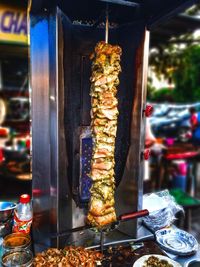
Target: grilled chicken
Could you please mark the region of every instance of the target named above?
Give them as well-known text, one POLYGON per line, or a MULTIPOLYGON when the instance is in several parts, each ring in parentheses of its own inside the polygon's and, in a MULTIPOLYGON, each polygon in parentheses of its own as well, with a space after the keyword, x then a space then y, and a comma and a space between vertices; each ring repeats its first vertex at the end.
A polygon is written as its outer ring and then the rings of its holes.
POLYGON ((92 162, 92 169, 106 170, 108 171, 112 168, 114 167, 114 159, 110 158, 96 158, 98 159, 94 159, 92 162))
POLYGON ((93 159, 102 158, 112 158, 114 155, 114 146, 111 145, 104 142, 102 143, 96 143, 95 146, 94 150, 93 159))
POLYGON ((115 137, 113 136, 109 136, 103 133, 100 134, 95 137, 96 144, 99 143, 106 143, 112 145, 115 143, 115 137))
MULTIPOLYGON (((110 179, 112 179, 114 176, 114 170, 113 168, 109 170, 110 171, 99 169, 92 169, 91 171, 91 175, 90 173, 91 179, 94 181, 92 182, 105 180, 110 179)), ((114 179, 113 180, 114 182, 114 179)))
POLYGON ((99 228, 100 228, 115 221, 116 221, 116 215, 115 211, 110 213, 109 213, 102 216, 95 216, 89 212, 87 218, 87 222, 92 225, 94 225, 99 228))
POLYGON ((113 46, 104 42, 100 42, 95 46, 95 51, 91 57, 93 61, 92 63, 91 88, 90 92, 91 98, 91 127, 94 141, 90 176, 93 182, 91 189, 90 188, 91 196, 89 207, 89 212, 87 218, 87 222, 92 225, 100 228, 116 220, 116 217, 114 205, 114 193, 115 189, 114 168, 115 162, 114 158, 115 146, 115 141, 117 130, 117 120, 119 112, 117 107, 118 101, 116 97, 119 80, 118 76, 121 69, 120 63, 121 49, 119 46, 113 46))
POLYGON ((93 184, 92 188, 91 186, 91 191, 92 195, 96 197, 106 201, 111 199, 113 198, 114 188, 115 190, 115 185, 113 183, 107 184, 103 182, 105 181, 100 181, 98 182, 93 184))
POLYGON ((102 216, 109 213, 114 211, 114 200, 113 198, 109 200, 105 201, 100 198, 96 198, 98 197, 96 195, 91 197, 90 208, 90 213, 94 215, 95 216, 102 216))

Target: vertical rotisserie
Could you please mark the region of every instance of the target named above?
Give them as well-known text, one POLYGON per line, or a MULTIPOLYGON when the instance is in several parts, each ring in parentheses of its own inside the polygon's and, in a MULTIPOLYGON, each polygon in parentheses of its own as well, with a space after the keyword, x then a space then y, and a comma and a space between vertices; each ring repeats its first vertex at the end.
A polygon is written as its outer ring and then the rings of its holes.
POLYGON ((91 178, 93 182, 91 189, 91 197, 89 205, 89 212, 87 218, 88 223, 97 227, 103 226, 116 220, 116 215, 114 205, 114 193, 115 189, 114 168, 115 162, 114 158, 115 146, 115 141, 117 128, 118 108, 117 109, 118 101, 116 97, 119 80, 118 75, 121 70, 120 63, 121 49, 118 45, 114 46, 104 42, 100 42, 96 45, 94 54, 91 56, 92 62, 91 89, 90 96, 91 94, 91 126, 94 143, 93 146, 93 152, 91 164, 91 178))

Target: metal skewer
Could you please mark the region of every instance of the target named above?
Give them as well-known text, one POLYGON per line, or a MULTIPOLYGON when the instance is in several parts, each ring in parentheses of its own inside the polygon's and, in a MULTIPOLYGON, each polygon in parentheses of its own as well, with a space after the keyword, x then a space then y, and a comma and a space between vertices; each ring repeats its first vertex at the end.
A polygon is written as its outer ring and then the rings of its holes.
POLYGON ((106 16, 105 31, 105 43, 108 43, 108 39, 109 27, 109 16, 108 12, 109 14, 108 9, 108 4, 106 4, 106 16))
POLYGON ((102 231, 100 233, 100 245, 101 253, 103 253, 104 247, 104 245, 105 233, 106 232, 102 231))

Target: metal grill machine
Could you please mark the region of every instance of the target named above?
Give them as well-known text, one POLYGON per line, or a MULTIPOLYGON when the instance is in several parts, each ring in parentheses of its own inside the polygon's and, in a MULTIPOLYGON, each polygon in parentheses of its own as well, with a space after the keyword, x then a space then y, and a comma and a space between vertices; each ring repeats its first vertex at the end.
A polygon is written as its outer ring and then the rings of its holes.
MULTIPOLYGON (((98 41, 105 41, 111 44, 117 44, 122 48, 120 82, 117 95, 119 113, 115 152, 115 181, 116 185, 115 200, 115 207, 117 215, 142 210, 143 180, 143 166, 145 154, 144 147, 145 117, 149 115, 149 109, 146 105, 146 89, 149 41, 149 31, 161 21, 165 20, 189 6, 196 1, 172 0, 163 1, 155 0, 138 1, 114 0, 62 0, 56 1, 32 0, 29 7, 30 15, 30 63, 32 100, 31 104, 32 116, 32 176, 34 215, 33 234, 35 247, 39 250, 52 246, 62 247, 67 244, 78 244, 86 246, 91 246, 100 243, 100 235, 94 231, 87 229, 80 231, 73 231, 73 229, 84 225, 88 209, 91 181, 89 176, 92 151, 92 138, 90 128, 91 119, 90 114, 91 107, 90 90, 91 62, 90 57, 98 41)), ((117 229, 107 234, 105 238, 106 242, 112 242, 132 238, 137 238, 139 224, 137 220, 131 220, 122 223, 117 229)))

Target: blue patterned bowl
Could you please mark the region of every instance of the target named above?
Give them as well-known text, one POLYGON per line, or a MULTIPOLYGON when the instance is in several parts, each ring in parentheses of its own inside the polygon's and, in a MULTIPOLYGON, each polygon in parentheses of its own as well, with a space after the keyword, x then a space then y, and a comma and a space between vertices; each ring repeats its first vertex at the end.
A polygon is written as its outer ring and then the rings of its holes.
POLYGON ((169 252, 177 255, 184 256, 191 255, 197 252, 198 248, 198 243, 194 236, 184 231, 177 228, 165 228, 155 232, 156 239, 158 244, 165 250, 169 252))

